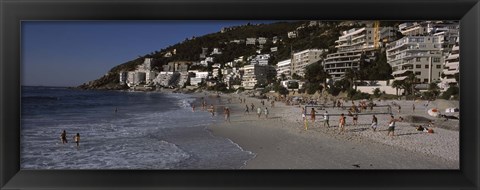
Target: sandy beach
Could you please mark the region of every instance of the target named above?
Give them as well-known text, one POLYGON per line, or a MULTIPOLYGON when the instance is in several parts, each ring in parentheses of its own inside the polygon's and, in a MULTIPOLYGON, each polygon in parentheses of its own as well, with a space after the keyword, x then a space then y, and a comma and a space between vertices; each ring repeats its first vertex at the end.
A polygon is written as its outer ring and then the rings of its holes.
MULTIPOLYGON (((222 100, 217 107, 217 116, 220 121, 207 128, 213 135, 230 139, 245 150, 253 152, 256 156, 247 162, 243 169, 459 169, 459 141, 458 120, 452 120, 446 121, 428 116, 426 110, 432 107, 443 109, 452 104, 440 101, 431 102, 427 107, 424 101, 394 100, 395 104, 403 106, 399 114, 397 108, 393 108, 393 113, 397 119, 400 115, 406 119, 402 122, 397 122, 394 138, 388 137, 387 133, 389 114, 378 115, 378 128, 374 132, 370 127, 372 115, 359 115, 358 125, 352 126, 352 117, 347 117, 346 133, 338 134, 338 121, 339 117, 334 114, 347 113, 344 109, 326 108, 330 115, 330 127, 323 127, 323 114, 326 110, 318 110, 316 122, 312 125, 310 121, 308 130, 304 130, 304 123, 301 116, 302 110, 298 105, 288 105, 277 100, 274 107, 265 99, 265 107, 260 103, 260 99, 236 95, 222 95, 222 100), (434 133, 426 133, 415 129, 414 125, 426 123, 423 121, 412 119, 414 115, 433 120, 438 127, 434 127, 434 133), (231 123, 223 121, 223 105, 231 109, 231 123), (249 114, 245 114, 245 105, 249 105, 255 104, 255 110, 250 110, 249 114), (262 114, 259 119, 255 111, 258 106, 262 106, 262 114), (269 115, 266 119, 263 111, 266 106, 269 110, 269 115), (247 103, 240 103, 240 99, 245 99, 247 103), (414 113, 412 108, 413 103, 416 108, 414 113)), ((380 105, 392 104, 392 101, 375 102, 380 105)), ((350 106, 350 101, 344 104, 350 106)))

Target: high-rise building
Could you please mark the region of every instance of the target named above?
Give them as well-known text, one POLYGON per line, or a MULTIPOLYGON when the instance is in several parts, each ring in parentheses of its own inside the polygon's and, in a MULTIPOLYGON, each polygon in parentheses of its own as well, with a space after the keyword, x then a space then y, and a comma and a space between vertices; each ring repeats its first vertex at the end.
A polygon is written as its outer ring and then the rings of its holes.
POLYGON ((305 73, 304 74, 305 67, 322 59, 322 55, 323 53, 328 51, 329 50, 319 49, 308 49, 293 54, 291 62, 291 75, 296 74, 303 77, 305 73))
POLYGON ((441 45, 437 37, 429 35, 430 36, 407 36, 388 44, 386 48, 387 62, 391 65, 393 73, 394 80, 404 80, 411 73, 415 74, 418 83, 429 83, 440 80, 440 77, 443 70, 443 62, 444 64, 443 55, 441 49, 441 45))

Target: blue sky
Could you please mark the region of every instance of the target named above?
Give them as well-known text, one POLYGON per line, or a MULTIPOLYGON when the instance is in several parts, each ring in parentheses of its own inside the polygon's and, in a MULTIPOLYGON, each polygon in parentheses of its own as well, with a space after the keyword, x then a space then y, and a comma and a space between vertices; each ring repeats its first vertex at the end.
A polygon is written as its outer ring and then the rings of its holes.
POLYGON ((249 23, 269 23, 273 21, 23 21, 22 25, 21 54, 22 59, 21 67, 22 85, 47 86, 76 86, 98 78, 107 73, 112 67, 179 42, 188 37, 199 36, 220 31, 221 27, 239 25, 249 23))

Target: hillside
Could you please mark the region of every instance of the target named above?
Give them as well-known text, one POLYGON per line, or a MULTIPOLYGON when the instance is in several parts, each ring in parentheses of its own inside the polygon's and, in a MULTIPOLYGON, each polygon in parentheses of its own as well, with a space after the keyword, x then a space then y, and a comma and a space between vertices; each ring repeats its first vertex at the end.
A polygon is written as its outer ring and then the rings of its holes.
POLYGON ((83 84, 78 88, 89 89, 122 89, 127 87, 118 85, 119 81, 119 73, 123 71, 134 71, 136 66, 142 64, 144 58, 154 58, 154 67, 157 71, 161 71, 162 66, 172 61, 200 61, 200 55, 202 52, 202 48, 209 48, 209 52, 214 48, 221 48, 222 54, 214 56, 216 63, 224 64, 231 61, 240 56, 248 56, 256 54, 258 46, 250 45, 246 45, 244 41, 241 43, 233 43, 234 40, 244 40, 247 38, 253 38, 264 37, 268 39, 267 43, 263 45, 262 53, 270 53, 270 47, 277 47, 278 51, 271 53, 270 64, 275 64, 279 61, 290 58, 291 51, 297 52, 310 48, 329 49, 329 52, 336 52, 334 45, 339 36, 341 31, 347 30, 356 27, 362 26, 361 22, 345 22, 333 21, 317 22, 320 24, 310 25, 310 21, 297 21, 293 22, 282 22, 267 24, 252 25, 250 24, 239 26, 229 28, 223 32, 218 32, 191 38, 140 57, 119 65, 113 68, 106 74, 99 79, 83 84), (297 31, 297 38, 288 38, 287 34, 291 31, 297 31), (274 44, 271 39, 276 36, 280 40, 274 44), (173 52, 177 52, 170 57, 164 57, 169 52, 173 52))

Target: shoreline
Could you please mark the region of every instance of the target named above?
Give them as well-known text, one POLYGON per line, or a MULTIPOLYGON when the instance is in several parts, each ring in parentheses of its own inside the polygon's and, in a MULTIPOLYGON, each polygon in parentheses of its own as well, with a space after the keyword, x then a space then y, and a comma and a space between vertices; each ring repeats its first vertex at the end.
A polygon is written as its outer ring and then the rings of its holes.
MULTIPOLYGON (((459 169, 459 146, 452 145, 446 148, 454 149, 450 152, 441 152, 442 144, 433 143, 442 143, 440 137, 450 137, 449 141, 458 143, 459 132, 439 128, 435 129, 436 133, 430 134, 421 132, 415 133, 413 128, 407 123, 399 124, 395 132, 399 134, 392 139, 386 137, 386 127, 379 118, 379 130, 375 132, 364 130, 365 126, 364 118, 360 117, 359 122, 363 126, 351 127, 349 118, 347 118, 347 131, 345 135, 336 135, 336 127, 324 128, 322 122, 316 120, 316 126, 304 132, 300 117, 293 116, 300 113, 298 106, 287 106, 283 103, 276 102, 274 108, 270 108, 270 103, 265 103, 270 111, 269 118, 257 118, 256 113, 244 114, 244 103, 240 104, 238 97, 245 98, 248 105, 253 103, 257 106, 261 105, 259 99, 235 94, 222 95, 222 104, 232 108, 231 123, 226 123, 220 120, 215 124, 208 127, 213 135, 227 138, 239 146, 245 151, 249 151, 255 154, 255 157, 248 161, 246 166, 240 169, 459 169), (229 104, 224 101, 231 96, 233 101, 229 104), (412 141, 416 135, 422 139, 412 141), (409 148, 412 144, 417 147, 409 148), (422 143, 423 140, 430 143, 422 143)), ((337 117, 331 117, 330 124, 335 126, 337 117)), ((323 111, 319 111, 319 120, 323 111)), ((219 116, 224 116, 221 112, 219 116)))

